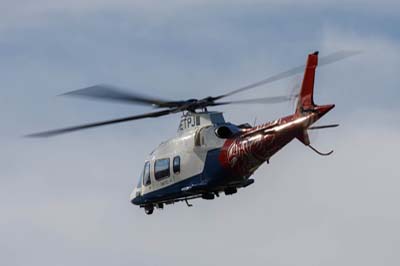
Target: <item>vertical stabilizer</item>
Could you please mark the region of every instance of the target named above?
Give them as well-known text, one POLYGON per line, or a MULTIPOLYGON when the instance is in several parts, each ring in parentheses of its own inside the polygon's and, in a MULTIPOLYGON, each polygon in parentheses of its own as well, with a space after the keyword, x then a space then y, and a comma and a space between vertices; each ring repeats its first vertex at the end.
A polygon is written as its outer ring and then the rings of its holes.
POLYGON ((318 52, 314 52, 313 54, 308 54, 308 59, 306 65, 304 76, 300 92, 298 102, 296 109, 296 113, 303 113, 303 111, 313 109, 315 106, 313 98, 314 90, 315 71, 318 64, 318 52))

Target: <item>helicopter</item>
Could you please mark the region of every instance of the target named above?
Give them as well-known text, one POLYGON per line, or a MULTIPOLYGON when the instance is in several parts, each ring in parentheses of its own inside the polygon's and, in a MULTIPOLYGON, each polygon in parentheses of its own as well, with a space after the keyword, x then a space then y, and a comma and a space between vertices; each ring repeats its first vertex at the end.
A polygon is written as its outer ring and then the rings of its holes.
POLYGON ((321 156, 329 156, 334 150, 324 153, 319 151, 311 145, 308 130, 313 130, 337 127, 338 124, 313 126, 319 119, 336 106, 334 104, 316 105, 313 98, 315 74, 317 65, 325 65, 358 54, 358 51, 340 51, 320 58, 318 52, 309 54, 305 65, 300 66, 221 95, 189 100, 173 101, 150 97, 123 90, 112 85, 97 85, 69 92, 62 95, 82 97, 133 104, 149 105, 162 110, 144 114, 42 132, 28 135, 30 137, 48 137, 90 128, 147 118, 154 118, 177 113, 182 113, 176 136, 163 142, 149 154, 140 173, 139 179, 130 196, 131 203, 144 209, 146 214, 151 215, 155 208, 163 209, 165 205, 183 201, 191 208, 192 204, 188 201, 197 198, 212 200, 221 194, 230 195, 237 193, 238 189, 245 188, 254 183, 253 174, 265 162, 269 163, 271 157, 294 139, 298 140, 321 156), (211 107, 232 104, 275 103, 295 100, 297 98, 297 105, 293 114, 263 124, 251 126, 247 123, 238 125, 225 121, 222 112, 207 110, 211 107), (304 72, 304 75, 299 94, 233 101, 219 101, 224 98, 269 83, 304 72))

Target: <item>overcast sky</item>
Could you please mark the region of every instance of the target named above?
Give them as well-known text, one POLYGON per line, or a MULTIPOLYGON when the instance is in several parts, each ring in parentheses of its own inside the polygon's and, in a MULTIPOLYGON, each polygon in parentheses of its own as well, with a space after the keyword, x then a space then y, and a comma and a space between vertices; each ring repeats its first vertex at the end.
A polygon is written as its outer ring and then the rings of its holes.
MULTIPOLYGON (((0 265, 20 265, 254 265, 400 265, 400 233, 400 176, 397 164, 400 145, 399 91, 400 87, 400 32, 399 1, 342 0, 330 1, 305 0, 239 1, 135 1, 121 0, 112 1, 70 0, 0 1, 0 212, 0 265), (213 201, 194 200, 192 209, 183 204, 176 204, 147 217, 141 209, 130 204, 129 197, 147 155, 161 141, 174 135, 178 126, 179 115, 94 129, 48 139, 24 139, 22 135, 43 130, 146 112, 150 108, 55 97, 61 93, 99 83, 107 83, 128 87, 137 92, 177 100, 219 94, 304 63, 308 53, 318 50, 324 55, 340 49, 363 50, 363 55, 317 69, 315 102, 322 104, 336 103, 336 107, 320 123, 340 123, 342 127, 311 134, 312 142, 323 151, 336 150, 332 157, 320 157, 297 141, 291 143, 254 174, 255 184, 232 196, 223 196, 213 201)), ((293 103, 276 105, 232 106, 221 108, 227 120, 237 123, 257 121, 261 123, 293 112, 293 103)), ((295 77, 244 93, 232 99, 240 99, 287 94, 299 79, 295 77)))

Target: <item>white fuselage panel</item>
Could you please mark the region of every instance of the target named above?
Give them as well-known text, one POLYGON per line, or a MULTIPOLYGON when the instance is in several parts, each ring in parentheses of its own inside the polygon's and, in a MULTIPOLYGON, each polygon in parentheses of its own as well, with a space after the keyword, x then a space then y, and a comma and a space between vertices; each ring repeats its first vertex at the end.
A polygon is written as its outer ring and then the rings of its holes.
POLYGON ((203 171, 208 151, 218 148, 221 148, 225 140, 218 138, 215 134, 215 128, 219 125, 225 123, 221 113, 200 113, 198 114, 191 114, 192 118, 188 119, 189 115, 185 115, 182 117, 177 136, 169 140, 162 143, 151 153, 146 161, 150 162, 150 172, 151 184, 142 186, 135 189, 131 197, 139 194, 144 195, 148 193, 153 192, 197 175, 200 175, 203 171), (170 176, 159 180, 155 180, 155 161, 159 159, 165 159, 170 158, 170 176), (173 170, 173 160, 175 156, 180 156, 180 171, 175 174, 173 170), (193 119, 199 121, 192 123, 193 119))

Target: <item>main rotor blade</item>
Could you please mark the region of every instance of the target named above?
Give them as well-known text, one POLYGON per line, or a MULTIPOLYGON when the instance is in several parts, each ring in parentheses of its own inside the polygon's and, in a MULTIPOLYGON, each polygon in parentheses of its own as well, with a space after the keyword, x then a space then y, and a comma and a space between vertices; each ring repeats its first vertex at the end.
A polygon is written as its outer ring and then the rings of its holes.
POLYGON ((98 122, 81 125, 53 130, 27 135, 26 137, 51 137, 57 135, 68 133, 80 130, 102 126, 119 123, 146 118, 154 117, 158 117, 170 114, 176 111, 178 109, 172 109, 168 110, 165 110, 133 116, 122 118, 105 121, 98 122))
MULTIPOLYGON (((212 98, 216 100, 229 96, 263 85, 289 77, 303 72, 306 65, 302 65, 291 69, 272 76, 257 82, 248 85, 237 89, 222 95, 212 98)), ((361 51, 340 50, 342 51, 335 52, 326 56, 319 58, 319 66, 321 66, 329 64, 357 55, 361 53, 361 51)))
POLYGON ((218 105, 237 104, 272 104, 286 102, 290 101, 296 98, 299 95, 292 95, 290 96, 277 96, 261 98, 249 99, 233 101, 221 102, 217 102, 214 104, 218 105))
POLYGON ((67 96, 82 97, 94 99, 98 99, 108 101, 112 101, 125 103, 132 104, 132 103, 136 104, 149 105, 161 108, 164 107, 175 107, 181 104, 179 102, 175 102, 147 96, 131 92, 126 91, 120 88, 110 85, 103 85, 97 85, 81 89, 76 90, 62 94, 60 96, 67 96))

